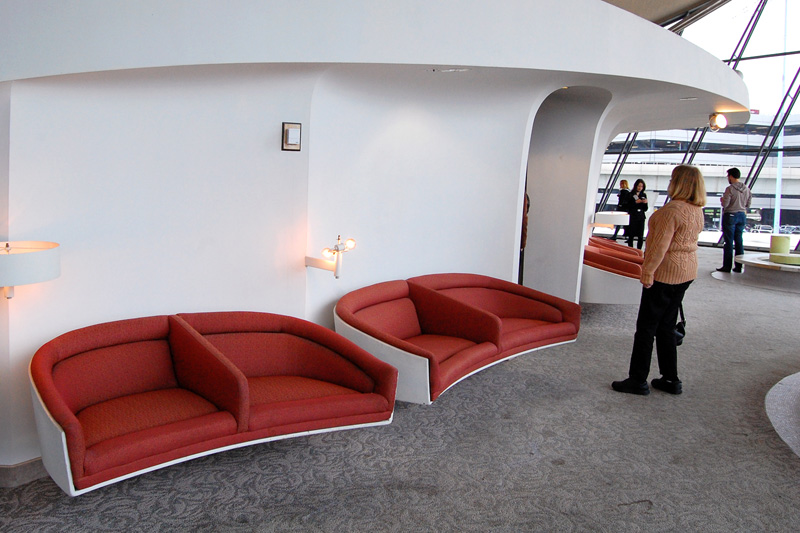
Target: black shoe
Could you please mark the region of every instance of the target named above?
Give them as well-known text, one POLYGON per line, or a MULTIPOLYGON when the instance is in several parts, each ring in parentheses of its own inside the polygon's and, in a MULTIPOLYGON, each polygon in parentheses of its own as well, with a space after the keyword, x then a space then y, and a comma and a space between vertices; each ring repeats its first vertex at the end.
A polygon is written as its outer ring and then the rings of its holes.
POLYGON ((679 379, 673 380, 668 380, 664 378, 656 378, 651 381, 651 385, 656 389, 672 394, 677 395, 682 393, 682 383, 679 379))
POLYGON ((730 273, 731 271, 731 269, 719 268, 717 268, 716 271, 726 273, 730 273))
POLYGON ((732 272, 737 273, 742 273, 742 267, 740 266, 736 267, 735 266, 732 270, 732 272))
POLYGON ((646 381, 642 383, 638 383, 630 378, 628 378, 622 381, 614 381, 611 385, 614 391, 640 395, 646 395, 650 394, 650 390, 646 381))

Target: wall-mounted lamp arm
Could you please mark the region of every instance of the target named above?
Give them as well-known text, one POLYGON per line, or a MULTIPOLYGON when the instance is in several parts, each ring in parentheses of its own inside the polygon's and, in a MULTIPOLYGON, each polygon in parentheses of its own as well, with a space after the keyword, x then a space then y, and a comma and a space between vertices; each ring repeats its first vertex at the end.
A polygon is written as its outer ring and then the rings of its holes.
POLYGON ((305 266, 310 267, 331 271, 333 272, 335 269, 335 261, 306 256, 305 259, 305 266))
POLYGON ((334 273, 334 277, 338 279, 341 271, 342 259, 343 253, 355 248, 356 244, 355 239, 348 239, 342 243, 341 236, 338 235, 337 242, 333 247, 323 249, 321 254, 325 257, 331 259, 322 259, 306 256, 305 259, 305 266, 331 271, 334 273))

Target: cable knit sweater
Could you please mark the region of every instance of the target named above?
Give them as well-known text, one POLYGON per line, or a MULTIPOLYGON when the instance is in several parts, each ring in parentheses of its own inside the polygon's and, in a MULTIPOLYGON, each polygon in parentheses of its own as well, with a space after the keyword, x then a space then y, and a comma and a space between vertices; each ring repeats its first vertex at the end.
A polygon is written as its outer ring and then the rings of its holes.
POLYGON ((703 208, 675 199, 658 210, 650 217, 642 271, 641 282, 646 285, 652 284, 654 280, 668 284, 679 284, 696 278, 698 267, 697 259, 698 239, 704 224, 703 208))

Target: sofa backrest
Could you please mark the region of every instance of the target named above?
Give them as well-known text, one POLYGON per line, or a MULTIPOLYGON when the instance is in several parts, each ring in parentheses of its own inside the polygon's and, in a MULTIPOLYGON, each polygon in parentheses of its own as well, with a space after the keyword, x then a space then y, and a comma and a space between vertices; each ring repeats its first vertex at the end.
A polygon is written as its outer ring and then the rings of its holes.
POLYGON ((431 288, 449 297, 491 313, 501 318, 513 317, 554 322, 560 322, 565 320, 561 310, 556 307, 538 299, 546 295, 533 296, 536 292, 499 279, 477 274, 463 273, 448 273, 446 274, 433 274, 411 278, 409 282, 431 288))
POLYGON ((642 255, 627 253, 616 248, 603 245, 596 245, 590 242, 590 244, 586 245, 584 249, 599 253, 641 265, 644 259, 642 255))
POLYGON ((242 332, 206 335, 207 339, 239 368, 248 377, 281 376, 301 376, 336 383, 361 392, 371 392, 374 388, 374 382, 361 370, 335 352, 310 340, 287 333, 271 332, 242 332))
POLYGON ((379 339, 388 335, 402 340, 422 334, 416 308, 409 295, 409 288, 407 282, 403 280, 398 280, 380 283, 352 291, 341 298, 336 305, 336 313, 343 320, 349 324, 379 339))
POLYGON ((498 289, 483 287, 457 287, 438 291, 452 298, 489 312, 501 318, 513 317, 552 322, 560 322, 564 319, 560 310, 548 304, 498 289))
POLYGON ((49 366, 53 384, 71 411, 76 413, 89 406, 111 399, 132 394, 177 386, 168 339, 169 329, 167 316, 160 316, 119 321, 91 326, 67 333, 45 344, 36 354, 32 369, 38 364, 38 372, 46 372, 49 366))
POLYGON ((584 264, 609 272, 637 279, 641 278, 641 265, 633 262, 620 259, 598 251, 590 246, 586 246, 584 250, 584 264))
POLYGON ((587 240, 589 245, 614 250, 621 253, 642 258, 643 256, 643 251, 639 249, 624 245, 608 239, 599 237, 591 237, 587 240))
POLYGON ((178 315, 204 337, 248 377, 257 377, 289 375, 306 377, 335 383, 363 392, 371 392, 375 386, 374 381, 361 369, 335 350, 342 349, 342 340, 335 333, 323 327, 298 318, 267 313, 245 312, 214 312, 178 315))

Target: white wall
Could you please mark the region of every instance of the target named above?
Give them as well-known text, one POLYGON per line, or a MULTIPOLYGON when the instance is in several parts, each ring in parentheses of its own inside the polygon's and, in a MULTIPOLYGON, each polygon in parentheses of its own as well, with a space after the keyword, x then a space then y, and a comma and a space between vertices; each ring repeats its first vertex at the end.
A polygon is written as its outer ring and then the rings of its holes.
MULTIPOLYGON (((0 451, 11 448, 11 442, 14 437, 13 432, 4 430, 15 424, 12 415, 17 414, 4 407, 15 403, 12 388, 11 362, 8 350, 9 342, 8 315, 8 305, 4 298, 0 297, 0 451)), ((10 149, 9 139, 11 83, 0 83, 0 239, 6 239, 8 222, 9 149, 10 149)), ((0 465, 5 464, 0 458, 0 465)))
POLYGON ((334 301, 350 290, 384 280, 401 279, 425 273, 449 271, 474 272, 511 280, 516 278, 520 232, 521 190, 529 129, 528 117, 539 90, 519 85, 495 86, 485 72, 437 73, 422 68, 339 67, 328 72, 317 87, 312 110, 313 129, 309 184, 309 254, 317 256, 322 248, 333 244, 338 234, 357 239, 358 249, 345 254, 342 275, 337 281, 326 271, 309 272, 307 305, 310 319, 331 326, 334 301))
POLYGON ((304 316, 308 149, 298 153, 280 151, 281 121, 309 122, 309 100, 318 74, 310 67, 239 67, 178 68, 84 75, 15 82, 11 98, 10 231, 12 240, 48 240, 61 243, 62 277, 45 283, 17 287, 14 299, 9 302, 10 358, 8 399, 3 410, 11 421, 1 433, 16 435, 13 445, 0 447, 0 464, 17 464, 38 454, 27 388, 26 365, 39 345, 63 332, 94 323, 146 315, 209 310, 257 310, 304 316))

